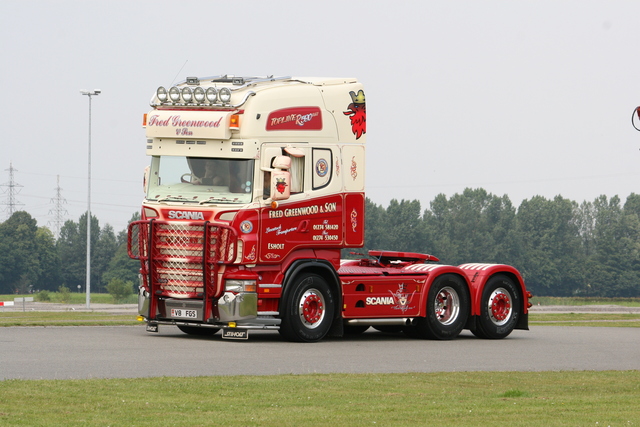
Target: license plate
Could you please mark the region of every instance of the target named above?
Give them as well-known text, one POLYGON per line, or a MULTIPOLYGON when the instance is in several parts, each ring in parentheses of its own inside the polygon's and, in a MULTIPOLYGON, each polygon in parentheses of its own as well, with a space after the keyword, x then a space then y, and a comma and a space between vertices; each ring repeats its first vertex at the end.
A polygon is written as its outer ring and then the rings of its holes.
POLYGON ((183 309, 171 309, 171 317, 174 318, 179 318, 196 319, 198 318, 198 314, 197 310, 183 309))
POLYGON ((158 332, 158 325, 153 325, 147 324, 146 327, 146 331, 149 332, 158 332))
POLYGON ((225 339, 240 339, 247 340, 248 338, 248 330, 246 329, 234 328, 223 328, 222 334, 222 338, 225 339))

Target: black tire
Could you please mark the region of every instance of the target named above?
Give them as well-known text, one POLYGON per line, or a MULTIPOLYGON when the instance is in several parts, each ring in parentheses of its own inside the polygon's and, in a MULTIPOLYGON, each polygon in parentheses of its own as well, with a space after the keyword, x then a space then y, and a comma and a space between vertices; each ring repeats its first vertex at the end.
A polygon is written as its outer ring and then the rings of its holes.
POLYGON ((445 274, 435 279, 429 290, 427 298, 426 317, 417 318, 413 325, 404 328, 404 333, 411 337, 426 339, 447 340, 456 338, 465 327, 470 311, 470 297, 465 281, 459 276, 452 274, 445 274))
POLYGON ((176 325, 182 332, 190 335, 203 336, 211 336, 216 334, 219 330, 219 328, 199 327, 179 325, 176 325))
POLYGON ((325 337, 331 326, 335 311, 335 302, 333 292, 327 283, 321 276, 310 273, 299 275, 291 284, 291 289, 282 308, 282 321, 279 331, 286 340, 297 342, 313 342, 318 341, 325 337))
POLYGON ((480 338, 491 339, 501 339, 507 337, 514 329, 519 319, 522 308, 520 292, 516 287, 512 279, 505 275, 496 275, 488 280, 482 293, 481 304, 481 311, 476 323, 476 328, 472 331, 474 335, 480 338))

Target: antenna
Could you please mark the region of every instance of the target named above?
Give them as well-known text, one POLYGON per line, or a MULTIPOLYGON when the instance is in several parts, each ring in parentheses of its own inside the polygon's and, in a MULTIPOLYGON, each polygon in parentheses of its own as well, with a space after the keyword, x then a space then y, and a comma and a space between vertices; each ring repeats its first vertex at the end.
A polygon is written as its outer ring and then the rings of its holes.
POLYGON ((188 61, 187 59, 176 75, 173 80, 170 86, 171 87, 172 87, 179 74, 181 73, 183 69, 186 65, 188 61))
POLYGON ((10 168, 5 170, 9 172, 9 182, 1 185, 3 187, 7 187, 7 190, 2 191, 8 193, 7 202, 1 203, 7 206, 4 211, 8 213, 7 218, 11 217, 16 210, 16 206, 24 206, 24 204, 19 202, 15 199, 15 195, 18 194, 23 186, 14 182, 14 172, 18 172, 13 167, 10 161, 10 168))

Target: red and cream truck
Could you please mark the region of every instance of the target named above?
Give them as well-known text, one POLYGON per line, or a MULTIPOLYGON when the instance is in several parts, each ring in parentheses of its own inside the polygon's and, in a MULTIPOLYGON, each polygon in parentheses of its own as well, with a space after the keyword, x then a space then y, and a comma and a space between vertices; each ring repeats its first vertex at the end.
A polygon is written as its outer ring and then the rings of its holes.
POLYGON ((434 255, 396 251, 371 251, 360 259, 341 259, 341 249, 364 247, 365 205, 365 153, 366 121, 365 94, 362 84, 352 78, 318 78, 217 76, 204 78, 191 77, 168 89, 160 86, 151 101, 152 110, 145 115, 146 149, 152 163, 145 171, 145 196, 139 221, 131 223, 128 230, 129 256, 140 260, 139 315, 152 333, 161 325, 174 325, 187 334, 211 335, 222 329, 223 338, 246 339, 251 330, 276 329, 286 340, 312 342, 330 336, 362 332, 371 327, 387 332, 403 332, 415 338, 454 339, 465 327, 481 338, 504 338, 515 329, 528 329, 529 294, 520 273, 510 265, 471 263, 455 266, 440 264, 434 255))

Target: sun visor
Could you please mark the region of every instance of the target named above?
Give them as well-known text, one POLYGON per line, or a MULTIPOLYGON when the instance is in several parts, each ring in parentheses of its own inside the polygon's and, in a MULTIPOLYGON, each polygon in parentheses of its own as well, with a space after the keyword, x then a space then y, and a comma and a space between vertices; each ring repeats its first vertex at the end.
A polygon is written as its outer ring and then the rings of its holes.
POLYGON ((293 157, 298 157, 296 158, 304 157, 304 151, 298 148, 292 147, 291 145, 287 145, 284 149, 284 151, 293 157))
POLYGON ((156 138, 189 138, 212 139, 229 139, 231 135, 231 131, 229 126, 230 120, 230 116, 234 113, 229 111, 198 111, 154 110, 148 114, 147 118, 146 131, 147 137, 156 138))

